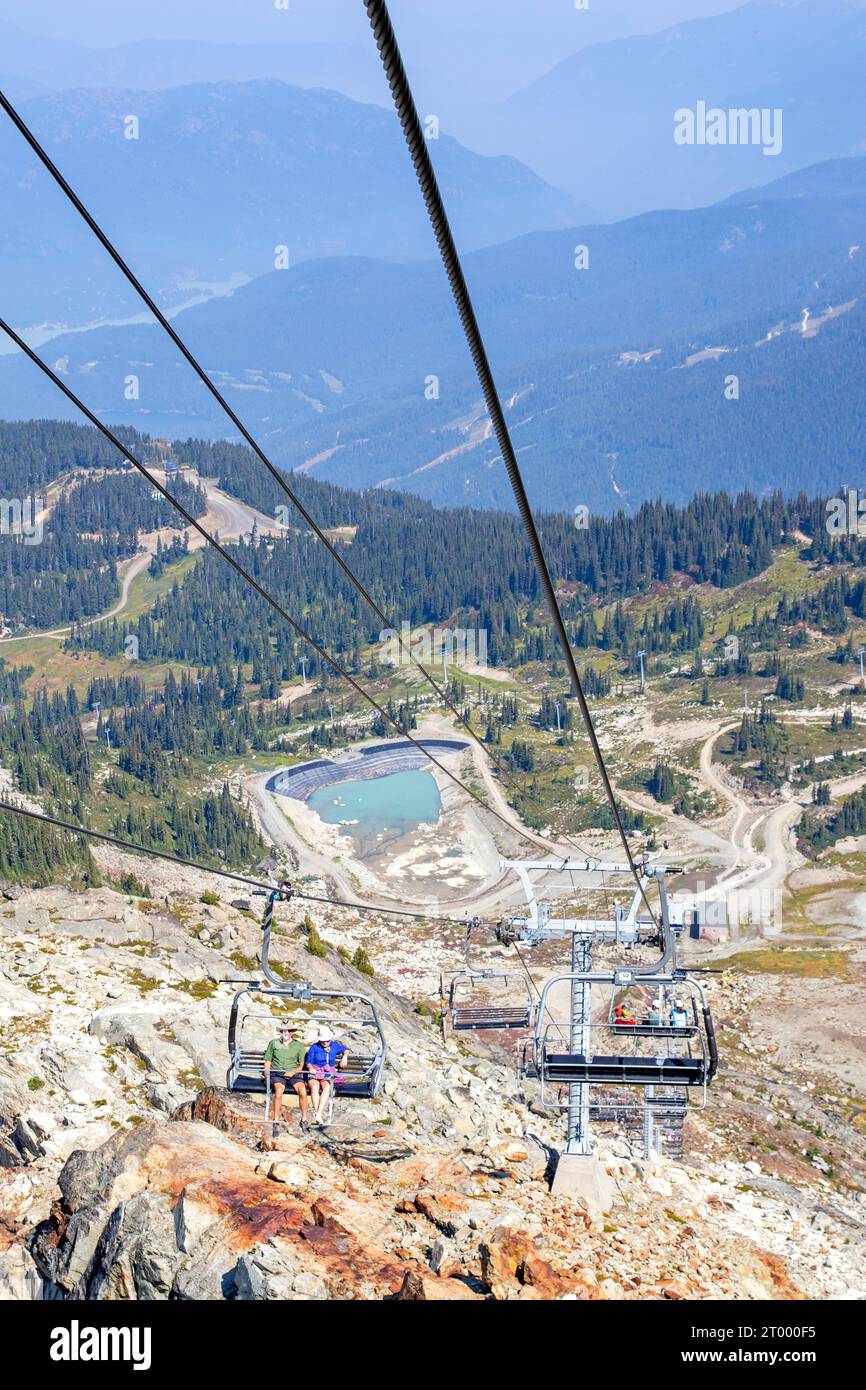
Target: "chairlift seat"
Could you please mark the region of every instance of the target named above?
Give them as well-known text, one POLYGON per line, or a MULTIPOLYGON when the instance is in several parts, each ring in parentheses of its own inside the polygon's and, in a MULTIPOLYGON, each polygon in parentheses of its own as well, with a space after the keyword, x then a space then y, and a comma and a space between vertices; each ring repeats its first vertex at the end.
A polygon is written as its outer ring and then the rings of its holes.
POLYGON ((549 1054, 544 1056, 541 1068, 546 1082, 564 1084, 605 1084, 703 1086, 707 1079, 706 1066, 703 1057, 586 1056, 582 1054, 549 1054))
POLYGON ((491 1029, 513 1029, 528 1028, 532 1020, 531 1007, 504 1007, 500 1008, 484 1006, 472 1007, 468 1005, 451 1009, 452 1027, 456 1031, 491 1029))
POLYGON ((690 1025, 679 1027, 668 1025, 637 1024, 633 1025, 613 1023, 609 1025, 611 1033, 621 1036, 648 1037, 677 1037, 694 1038, 698 1032, 697 1027, 690 1025))
MULTIPOLYGON (((375 1095, 376 1078, 376 1058, 371 1055, 351 1055, 345 1070, 339 1071, 336 1086, 336 1095, 348 1098, 371 1098, 375 1095)), ((263 1051, 244 1050, 239 1053, 229 1069, 228 1089, 237 1093, 266 1094, 263 1051)))

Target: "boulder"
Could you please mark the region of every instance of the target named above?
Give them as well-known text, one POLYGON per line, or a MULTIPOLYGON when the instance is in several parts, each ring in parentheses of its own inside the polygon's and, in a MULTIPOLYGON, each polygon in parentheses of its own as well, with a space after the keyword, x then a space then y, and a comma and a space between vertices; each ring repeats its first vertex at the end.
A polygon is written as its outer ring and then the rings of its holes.
POLYGON ((568 1293, 586 1299, 599 1297, 598 1291, 578 1276, 567 1274, 558 1270, 538 1254, 537 1239, 524 1230, 504 1227, 496 1231, 492 1238, 481 1246, 481 1259, 482 1277, 494 1299, 501 1300, 523 1297, 547 1301, 557 1299, 568 1293))
POLYGON ((308 1184, 310 1176, 308 1168, 290 1159, 280 1159, 269 1164, 267 1171, 267 1177, 273 1181, 278 1182, 297 1189, 304 1189, 308 1184))
POLYGON ((478 1301, 482 1296, 471 1289, 468 1284, 455 1278, 440 1279, 430 1274, 418 1271, 407 1272, 397 1296, 398 1301, 444 1301, 469 1300, 478 1301))
POLYGON ((335 1190, 333 1160, 312 1148, 310 1167, 290 1156, 269 1160, 269 1176, 257 1169, 255 1153, 223 1132, 201 1122, 173 1123, 154 1120, 117 1134, 95 1151, 72 1153, 59 1176, 61 1198, 28 1242, 37 1271, 52 1294, 59 1297, 151 1300, 155 1299, 292 1298, 379 1299, 397 1295, 406 1272, 406 1259, 397 1264, 380 1242, 394 1218, 371 1203, 335 1190), (325 1188, 328 1198, 314 1195, 325 1188))

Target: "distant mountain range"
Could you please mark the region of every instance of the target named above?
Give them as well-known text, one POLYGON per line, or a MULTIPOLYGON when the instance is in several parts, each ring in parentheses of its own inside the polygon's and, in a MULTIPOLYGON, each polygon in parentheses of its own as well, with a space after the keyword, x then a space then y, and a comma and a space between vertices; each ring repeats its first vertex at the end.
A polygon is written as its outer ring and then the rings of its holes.
MULTIPOLYGON (((282 246, 292 265, 307 258, 336 255, 387 255, 404 261, 432 254, 433 241, 395 114, 324 90, 304 90, 271 80, 173 88, 162 92, 78 90, 25 102, 22 113, 62 170, 164 306, 171 307, 273 269, 282 246)), ((0 293, 5 313, 27 327, 46 320, 77 327, 105 319, 122 320, 138 312, 119 276, 9 121, 0 121, 0 166, 3 172, 4 216, 0 230, 0 293)), ((580 206, 514 160, 472 154, 443 132, 432 145, 459 242, 467 251, 531 229, 567 227, 581 216, 580 206)))
POLYGON ((359 101, 389 104, 390 96, 374 46, 348 43, 283 42, 230 44, 204 41, 148 39, 102 50, 38 36, 0 19, 0 49, 3 71, 42 90, 66 90, 79 88, 154 90, 197 83, 273 79, 304 87, 327 87, 359 101))
MULTIPOLYGON (((179 7, 182 27, 195 38, 155 38, 156 7, 137 7, 124 21, 115 5, 95 30, 82 19, 78 29, 98 47, 52 41, 22 31, 21 20, 38 29, 53 22, 38 11, 56 7, 56 0, 29 0, 24 17, 21 0, 0 0, 0 13, 10 12, 15 22, 0 20, 0 53, 9 54, 3 70, 59 90, 82 86, 154 89, 197 82, 275 78, 303 86, 324 86, 356 99, 391 105, 365 12, 349 0, 335 25, 335 0, 307 5, 301 0, 279 15, 272 4, 236 5, 234 26, 214 3, 187 1, 179 7), (135 33, 137 41, 104 47, 106 34, 135 33), (194 9, 211 11, 209 24, 196 27, 194 9)), ((583 11, 557 0, 475 0, 436 0, 434 7, 412 1, 394 7, 393 16, 417 95, 456 134, 454 118, 465 106, 504 98, 550 69, 566 53, 626 34, 660 29, 688 17, 735 7, 742 0, 654 0, 651 6, 629 0, 606 0, 583 11)))
MULTIPOLYGON (((615 32, 624 18, 597 8, 579 15, 555 0, 535 17, 519 59, 513 56, 523 2, 472 9, 453 0, 435 7, 435 21, 417 13, 397 16, 421 112, 438 112, 443 126, 467 149, 514 158, 581 204, 573 219, 609 220, 663 207, 691 208, 706 205, 823 160, 866 153, 866 106, 861 97, 866 66, 866 0, 757 0, 709 17, 701 11, 715 0, 692 0, 695 17, 658 32, 592 43, 589 36, 615 32), (780 113, 778 152, 770 156, 761 142, 681 145, 674 140, 676 112, 697 110, 701 103, 708 110, 780 113), (558 49, 565 55, 552 69, 503 99, 489 100, 508 74, 513 85, 558 49)), ((0 65, 19 100, 45 90, 88 88, 127 94, 125 104, 134 111, 148 92, 198 84, 279 80, 308 90, 321 87, 390 111, 390 98, 372 42, 357 28, 344 43, 287 42, 230 44, 201 40, 147 40, 99 51, 75 45, 39 40, 0 20, 0 65)), ((683 11, 679 0, 652 6, 655 25, 683 11)), ((247 133, 241 109, 236 137, 240 149, 247 133)), ((537 219, 531 225, 547 229, 557 222, 537 219)), ((484 234, 467 244, 491 244, 484 234)), ((410 237, 405 256, 416 255, 410 237)), ((524 230, 512 222, 505 234, 524 230)))
MULTIPOLYGON (((654 213, 611 226, 535 234, 467 256, 467 274, 535 502, 557 511, 584 503, 604 511, 660 494, 679 501, 704 488, 831 489, 848 478, 856 486, 866 422, 862 388, 866 333, 866 157, 809 169, 740 201, 691 212, 654 213), (589 269, 575 270, 575 246, 588 247, 589 269)), ((358 487, 390 483, 438 501, 507 506, 511 496, 439 263, 399 265, 344 256, 261 277, 228 299, 213 301, 178 316, 178 328, 281 464, 358 487)), ((231 432, 156 329, 142 325, 61 337, 44 350, 88 402, 105 415, 159 435, 223 437, 231 432), (141 381, 138 401, 124 399, 124 382, 131 373, 141 381)), ((0 361, 0 415, 19 418, 70 414, 27 362, 0 361)))
POLYGON ((460 127, 461 137, 474 148, 508 152, 612 217, 663 207, 696 207, 824 159, 866 152, 866 103, 863 99, 863 75, 866 70, 866 11, 861 0, 759 0, 729 13, 685 22, 661 33, 598 44, 567 57, 549 73, 498 106, 479 111, 460 127), (699 101, 722 109, 753 108, 783 111, 783 146, 780 155, 768 158, 758 146, 677 146, 674 141, 674 115, 680 109, 695 109, 699 101))

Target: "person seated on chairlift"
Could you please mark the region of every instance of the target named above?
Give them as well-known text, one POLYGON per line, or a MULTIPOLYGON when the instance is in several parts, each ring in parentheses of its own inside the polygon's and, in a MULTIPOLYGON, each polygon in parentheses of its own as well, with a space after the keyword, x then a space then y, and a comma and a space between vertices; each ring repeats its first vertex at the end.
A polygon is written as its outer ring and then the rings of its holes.
POLYGON ((631 1010, 625 1005, 621 1003, 615 1006, 614 1015, 614 1021, 615 1025, 626 1026, 635 1026, 636 1020, 631 1010))
POLYGON ((654 1027, 660 1027, 663 1023, 662 1007, 659 1001, 654 1001, 649 1008, 646 1021, 649 1026, 654 1027))
POLYGON ((308 1129, 307 1120, 309 1092, 304 1070, 306 1044, 295 1036, 299 1030, 299 1024, 286 1021, 279 1025, 278 1036, 269 1042, 264 1054, 264 1069, 267 1087, 269 1077, 273 1093, 273 1110, 272 1119, 275 1125, 280 1119, 284 1091, 289 1086, 298 1097, 300 1108, 300 1127, 303 1132, 308 1129))
POLYGON ((675 1000, 671 1010, 671 1026, 675 1028, 686 1027, 689 1021, 687 1010, 681 1000, 675 1000))
POLYGON ((329 1027, 322 1025, 316 1029, 316 1039, 306 1053, 306 1068, 309 1075, 309 1085, 314 1108, 314 1123, 323 1124, 330 1092, 337 1079, 337 1072, 345 1069, 349 1055, 347 1046, 335 1038, 329 1027))

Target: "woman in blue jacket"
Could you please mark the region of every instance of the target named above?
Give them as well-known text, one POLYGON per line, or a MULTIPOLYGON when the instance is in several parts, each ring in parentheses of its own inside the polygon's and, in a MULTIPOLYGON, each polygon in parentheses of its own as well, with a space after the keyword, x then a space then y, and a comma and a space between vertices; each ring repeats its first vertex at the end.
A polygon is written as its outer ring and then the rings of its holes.
POLYGON ((306 1055, 305 1066, 314 1112, 314 1123, 321 1125, 324 1121, 324 1116, 337 1071, 345 1069, 349 1054, 346 1045, 335 1038, 330 1028, 322 1024, 317 1031, 317 1041, 311 1045, 306 1055))

